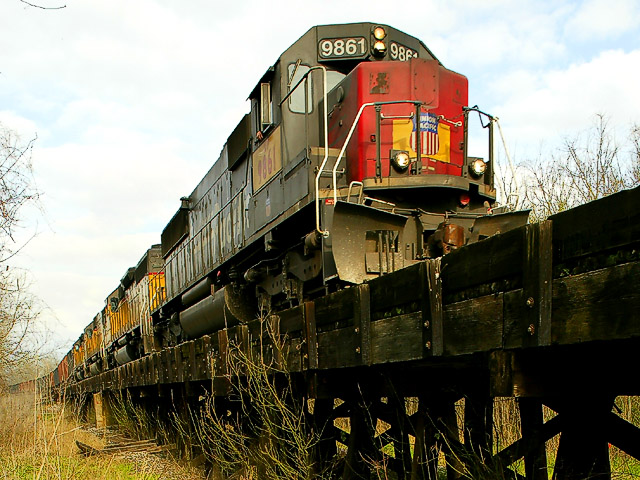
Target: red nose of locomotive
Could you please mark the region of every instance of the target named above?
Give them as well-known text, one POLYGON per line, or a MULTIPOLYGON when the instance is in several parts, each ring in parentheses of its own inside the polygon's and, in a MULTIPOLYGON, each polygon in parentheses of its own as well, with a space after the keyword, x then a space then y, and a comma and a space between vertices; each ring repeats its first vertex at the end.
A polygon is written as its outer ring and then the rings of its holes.
POLYGON ((359 64, 337 88, 337 102, 329 121, 329 138, 331 147, 342 148, 361 106, 370 103, 383 103, 383 105, 365 107, 346 148, 348 182, 374 178, 439 174, 462 176, 464 128, 463 107, 468 103, 468 82, 466 77, 446 69, 436 61, 415 58, 405 62, 394 61, 364 62, 359 64))

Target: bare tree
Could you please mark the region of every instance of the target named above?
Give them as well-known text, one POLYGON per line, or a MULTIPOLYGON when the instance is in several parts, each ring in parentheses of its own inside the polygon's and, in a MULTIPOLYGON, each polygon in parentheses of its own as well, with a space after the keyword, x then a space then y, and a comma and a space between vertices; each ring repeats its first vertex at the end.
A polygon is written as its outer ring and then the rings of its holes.
POLYGON ((19 367, 24 367, 26 361, 35 358, 41 345, 41 332, 37 331, 38 308, 36 299, 29 293, 25 272, 10 267, 8 262, 23 246, 16 241, 16 231, 22 227, 21 216, 25 207, 31 204, 37 204, 39 197, 32 173, 31 155, 35 138, 25 143, 11 130, 0 124, 0 383, 19 367))
MULTIPOLYGON (((535 159, 526 161, 520 164, 518 169, 522 192, 515 208, 532 209, 532 221, 543 220, 549 216, 572 207, 636 186, 640 183, 640 126, 634 125, 630 130, 628 141, 629 149, 626 142, 619 143, 614 136, 606 116, 597 113, 592 127, 575 136, 565 138, 561 146, 545 157, 541 154, 535 159)), ((512 191, 512 179, 499 179, 504 197, 512 191)))
POLYGON ((26 205, 37 203, 39 196, 32 173, 32 153, 33 145, 37 137, 25 143, 11 130, 5 127, 0 122, 0 262, 5 262, 19 249, 14 236, 17 230, 21 225, 21 212, 26 205))
POLYGON ((621 151, 608 126, 608 121, 604 115, 597 114, 594 126, 586 132, 586 139, 581 134, 572 139, 565 140, 565 161, 560 163, 559 167, 562 172, 570 181, 572 188, 572 200, 578 203, 584 203, 598 199, 632 186, 632 178, 630 169, 623 162, 620 157, 621 151))
POLYGON ((544 159, 540 156, 526 164, 523 170, 524 188, 519 208, 532 210, 532 220, 541 220, 553 214, 570 208, 574 205, 571 180, 560 167, 562 159, 559 155, 553 153, 549 159, 544 159))
POLYGON ((25 0, 18 0, 21 2, 29 6, 45 10, 57 10, 61 9, 66 8, 66 5, 50 7, 47 7, 32 3, 28 2, 25 0))
POLYGON ((0 383, 3 379, 9 383, 15 380, 26 378, 33 378, 32 373, 33 367, 42 357, 46 332, 41 330, 42 325, 38 322, 39 312, 38 301, 30 293, 25 283, 26 274, 16 274, 6 269, 0 272, 0 383))
POLYGON ((640 125, 635 123, 631 129, 630 137, 631 145, 631 151, 630 153, 632 161, 632 180, 636 186, 637 185, 640 184, 640 125))

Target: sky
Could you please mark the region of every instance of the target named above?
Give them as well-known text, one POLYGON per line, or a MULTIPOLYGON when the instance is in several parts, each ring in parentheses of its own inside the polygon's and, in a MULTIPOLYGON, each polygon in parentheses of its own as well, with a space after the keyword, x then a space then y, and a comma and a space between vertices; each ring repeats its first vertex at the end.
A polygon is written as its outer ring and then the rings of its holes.
POLYGON ((2 0, 0 14, 0 122, 27 141, 37 136, 33 151, 34 177, 41 195, 40 208, 26 211, 18 242, 32 238, 11 262, 11 267, 28 270, 33 292, 42 300, 44 318, 62 349, 67 348, 100 309, 129 266, 134 266, 149 246, 160 241, 160 232, 179 206, 179 198, 190 193, 218 156, 227 137, 249 107, 246 98, 264 72, 284 50, 313 25, 369 21, 391 25, 421 39, 446 67, 469 77, 469 102, 500 118, 508 147, 516 160, 532 157, 593 125, 595 114, 606 114, 614 133, 622 138, 632 123, 640 123, 640 2, 633 0, 546 1, 542 0, 425 0, 410 2, 326 0, 322 2, 239 0, 235 2, 147 0, 29 0, 47 10, 15 0, 2 0))

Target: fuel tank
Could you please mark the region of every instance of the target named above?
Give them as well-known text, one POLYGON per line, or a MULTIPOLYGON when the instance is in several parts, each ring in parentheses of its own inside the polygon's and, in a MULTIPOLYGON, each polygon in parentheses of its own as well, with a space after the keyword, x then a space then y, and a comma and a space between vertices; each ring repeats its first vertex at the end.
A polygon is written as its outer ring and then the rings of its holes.
POLYGON ((227 285, 189 307, 180 313, 179 320, 183 330, 189 338, 196 338, 241 323, 246 323, 255 319, 257 310, 255 296, 250 294, 249 290, 232 285, 227 285))
POLYGON ((116 351, 114 356, 116 361, 119 365, 123 365, 134 360, 138 357, 136 350, 132 345, 128 343, 124 346, 116 351))

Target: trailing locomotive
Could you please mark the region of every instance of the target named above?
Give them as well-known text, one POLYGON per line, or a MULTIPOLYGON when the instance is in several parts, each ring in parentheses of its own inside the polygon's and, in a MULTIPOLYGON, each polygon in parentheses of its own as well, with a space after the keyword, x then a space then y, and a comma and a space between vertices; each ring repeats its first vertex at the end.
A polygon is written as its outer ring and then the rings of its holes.
POLYGON ((73 355, 75 379, 79 381, 89 376, 98 374, 105 370, 122 365, 155 350, 150 313, 164 302, 165 297, 163 264, 160 254, 160 245, 153 245, 143 256, 135 267, 129 268, 121 280, 117 288, 107 296, 104 307, 94 318, 74 344, 72 351, 73 355))
POLYGON ((233 130, 215 163, 189 196, 183 197, 178 210, 161 233, 161 244, 150 247, 136 267, 130 268, 65 359, 58 383, 74 378, 78 381, 157 350, 243 322, 252 320, 262 313, 273 311, 398 270, 421 260, 440 256, 465 244, 524 224, 528 213, 497 214, 493 181, 493 118, 474 107, 468 107, 468 79, 446 68, 421 41, 387 25, 361 23, 313 27, 288 48, 261 78, 249 96, 251 108, 233 130), (489 159, 468 155, 470 113, 481 115, 486 122, 489 159))

